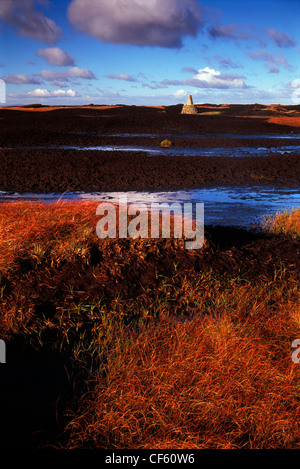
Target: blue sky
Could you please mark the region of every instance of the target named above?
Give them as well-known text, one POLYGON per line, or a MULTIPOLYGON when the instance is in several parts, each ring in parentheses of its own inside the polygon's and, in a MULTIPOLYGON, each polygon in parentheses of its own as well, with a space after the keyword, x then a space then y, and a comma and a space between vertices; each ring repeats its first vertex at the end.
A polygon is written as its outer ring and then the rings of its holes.
POLYGON ((0 78, 6 83, 6 105, 35 103, 63 105, 102 104, 170 105, 186 101, 187 94, 193 94, 194 102, 229 103, 299 104, 300 70, 300 0, 217 0, 114 0, 0 0, 0 78))

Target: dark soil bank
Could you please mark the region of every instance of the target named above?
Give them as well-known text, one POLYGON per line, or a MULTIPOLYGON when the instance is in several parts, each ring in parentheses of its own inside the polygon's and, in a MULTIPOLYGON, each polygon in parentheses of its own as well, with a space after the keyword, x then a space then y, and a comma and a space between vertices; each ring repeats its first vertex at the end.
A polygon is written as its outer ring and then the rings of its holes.
MULTIPOLYGON (((37 111, 2 109, 0 115, 0 191, 37 192, 143 190, 176 190, 221 185, 248 185, 259 184, 292 186, 300 182, 300 161, 298 153, 281 154, 270 151, 269 156, 240 158, 209 156, 171 156, 164 154, 162 149, 160 155, 149 155, 139 152, 118 152, 63 150, 59 149, 23 148, 27 146, 50 145, 98 145, 119 144, 160 145, 158 134, 174 135, 173 142, 176 146, 209 147, 237 147, 242 145, 252 147, 278 147, 288 142, 278 139, 260 139, 259 135, 272 133, 298 135, 299 128, 268 123, 270 116, 286 115, 287 109, 283 108, 265 110, 257 105, 220 107, 220 115, 181 115, 181 105, 162 108, 152 108, 129 106, 100 109, 96 107, 37 111), (136 133, 156 134, 155 138, 147 137, 126 138, 118 136, 109 137, 104 133, 136 133), (250 139, 221 137, 221 133, 242 135, 255 134, 259 137, 250 139), (195 138, 175 138, 180 134, 195 134, 195 138), (196 138, 200 133, 207 138, 196 138)), ((288 112, 298 117, 299 106, 290 106, 288 112)), ((219 107, 204 107, 198 111, 205 112, 219 107)), ((289 144, 297 145, 299 141, 288 139, 289 144)))
POLYGON ((226 108, 208 105, 199 108, 199 113, 206 112, 220 112, 219 115, 181 115, 182 105, 160 108, 125 106, 100 109, 96 107, 66 108, 47 111, 48 107, 41 107, 41 112, 26 111, 25 107, 20 111, 5 109, 0 109, 0 146, 5 144, 5 138, 11 135, 10 144, 14 142, 18 135, 23 137, 23 144, 34 143, 39 144, 42 140, 51 144, 55 135, 66 132, 135 133, 181 133, 206 134, 213 136, 219 133, 254 134, 299 132, 298 128, 284 125, 271 124, 267 121, 271 117, 291 115, 300 117, 300 106, 290 106, 282 107, 282 111, 260 110, 253 105, 231 105, 226 108))
POLYGON ((103 152, 93 151, 26 149, 22 150, 2 150, 0 154, 0 190, 6 191, 33 192, 96 191, 140 190, 174 190, 196 188, 220 185, 250 185, 254 184, 279 185, 285 186, 299 184, 300 178, 300 162, 299 155, 240 158, 224 157, 189 157, 160 155, 150 156, 141 153, 131 152, 103 152))

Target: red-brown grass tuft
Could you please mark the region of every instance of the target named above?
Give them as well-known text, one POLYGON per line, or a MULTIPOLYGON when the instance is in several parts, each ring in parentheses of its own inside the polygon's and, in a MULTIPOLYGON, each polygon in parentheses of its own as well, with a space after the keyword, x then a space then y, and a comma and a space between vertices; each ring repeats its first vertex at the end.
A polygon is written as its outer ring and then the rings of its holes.
POLYGON ((267 216, 264 218, 263 227, 266 231, 277 234, 282 233, 287 235, 291 235, 294 237, 300 237, 300 209, 293 209, 290 211, 280 212, 273 216, 267 216))
POLYGON ((140 332, 137 338, 131 334, 117 342, 111 352, 106 368, 106 380, 99 376, 99 381, 69 425, 71 432, 69 447, 136 448, 277 448, 297 447, 299 442, 299 371, 291 361, 286 366, 285 372, 279 371, 277 362, 272 359, 272 345, 262 343, 257 336, 246 334, 240 324, 234 324, 226 314, 217 317, 201 318, 183 321, 167 320, 140 332))

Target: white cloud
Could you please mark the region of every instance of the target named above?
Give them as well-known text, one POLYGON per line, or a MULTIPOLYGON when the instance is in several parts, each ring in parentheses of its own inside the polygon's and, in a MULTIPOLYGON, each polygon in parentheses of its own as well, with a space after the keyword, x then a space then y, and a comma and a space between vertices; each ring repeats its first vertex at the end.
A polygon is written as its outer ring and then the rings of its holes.
POLYGON ((65 66, 74 65, 74 60, 72 56, 67 52, 63 50, 58 47, 52 47, 54 48, 38 49, 38 50, 35 55, 40 57, 44 57, 47 63, 51 65, 58 66, 65 66))
POLYGON ((51 96, 50 92, 48 90, 44 89, 39 89, 39 88, 29 92, 27 94, 28 96, 43 97, 47 97, 51 96))
POLYGON ((186 97, 188 94, 186 90, 182 89, 178 90, 172 94, 177 98, 181 98, 179 99, 186 97))
MULTIPOLYGON (((184 72, 192 73, 193 77, 183 80, 171 79, 163 79, 160 83, 152 82, 151 86, 145 83, 141 85, 152 89, 167 88, 170 86, 186 86, 198 88, 227 89, 243 89, 248 88, 244 81, 244 77, 237 74, 236 73, 224 74, 217 70, 207 67, 197 70, 191 67, 185 67, 181 70, 184 72)), ((183 90, 180 88, 179 92, 183 90)))
POLYGON ((185 83, 195 87, 204 88, 216 88, 220 89, 229 88, 246 88, 246 85, 242 77, 234 73, 230 74, 222 74, 221 72, 209 67, 204 67, 206 68, 201 69, 191 78, 183 81, 185 83))
POLYGON ((51 92, 52 96, 67 96, 74 97, 76 96, 76 92, 75 91, 70 89, 66 91, 64 90, 62 90, 58 89, 60 90, 55 90, 51 92))
POLYGON ((45 98, 52 97, 72 97, 79 96, 75 91, 70 89, 66 91, 67 90, 57 90, 51 91, 44 89, 40 89, 38 88, 33 91, 28 92, 27 95, 28 96, 45 98))
POLYGON ((72 0, 68 8, 68 17, 71 23, 80 31, 91 35, 104 42, 167 47, 181 47, 183 38, 188 35, 195 36, 202 25, 200 6, 197 0, 100 0, 72 0))

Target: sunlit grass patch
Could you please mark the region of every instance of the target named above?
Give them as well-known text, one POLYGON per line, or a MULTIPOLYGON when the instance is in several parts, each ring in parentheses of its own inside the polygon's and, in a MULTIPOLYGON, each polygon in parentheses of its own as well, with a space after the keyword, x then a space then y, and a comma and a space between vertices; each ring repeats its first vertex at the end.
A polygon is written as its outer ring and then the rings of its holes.
POLYGON ((293 363, 289 364, 287 373, 280 372, 270 354, 270 346, 261 343, 256 336, 241 335, 241 324, 236 325, 227 317, 222 316, 216 317, 195 318, 180 322, 170 318, 140 332, 137 338, 130 334, 112 346, 106 367, 106 377, 100 376, 93 391, 85 396, 77 413, 70 422, 68 428, 70 432, 69 447, 138 448, 276 448, 298 445, 300 407, 298 403, 299 383, 293 372, 293 363))
POLYGON ((1 204, 0 223, 0 267, 2 271, 6 271, 14 266, 18 259, 30 256, 39 260, 44 257, 46 252, 56 243, 62 247, 61 252, 65 249, 67 244, 73 239, 75 244, 80 244, 80 240, 85 238, 93 227, 92 223, 96 220, 94 212, 96 209, 97 204, 92 202, 74 203, 59 202, 52 204, 44 204, 36 202, 9 202, 1 204))
POLYGON ((273 216, 265 216, 262 226, 264 230, 271 233, 280 234, 280 233, 284 234, 288 234, 294 236, 300 236, 300 208, 294 208, 289 211, 279 212, 273 216))
POLYGON ((209 111, 205 112, 201 112, 200 115, 211 116, 216 115, 220 115, 221 113, 221 111, 209 111))

